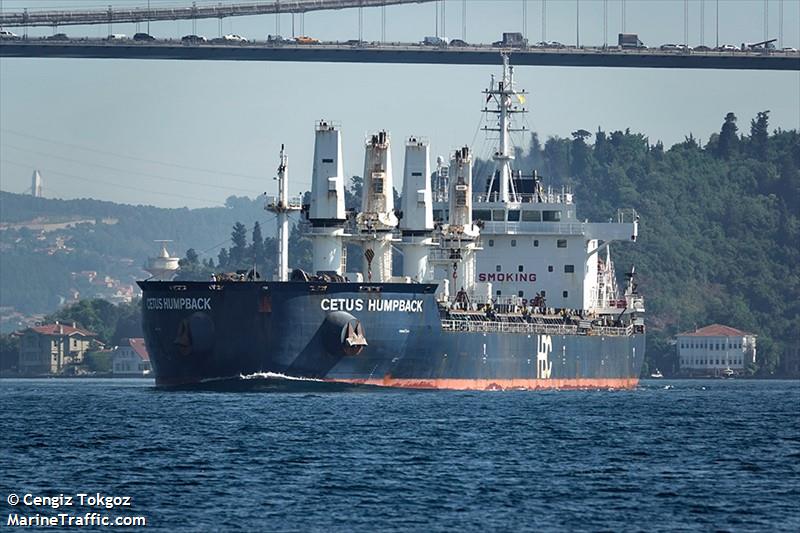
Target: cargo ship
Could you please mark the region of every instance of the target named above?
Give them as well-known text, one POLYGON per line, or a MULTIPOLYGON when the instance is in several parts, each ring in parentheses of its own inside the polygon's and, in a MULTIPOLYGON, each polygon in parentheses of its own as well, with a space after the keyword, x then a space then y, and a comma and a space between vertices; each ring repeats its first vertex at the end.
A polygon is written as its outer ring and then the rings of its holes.
POLYGON ((610 251, 611 242, 636 242, 639 218, 633 210, 620 210, 606 222, 580 221, 571 190, 546 188, 535 171, 527 175, 514 168, 511 140, 519 114, 525 113, 526 91, 517 89, 507 55, 503 57, 502 74, 484 92, 488 132, 497 138, 491 173, 473 178, 473 153, 465 146, 431 167, 429 142, 420 136, 407 137, 400 206, 394 206, 390 134, 382 130, 366 138, 362 203, 359 211, 345 211, 341 126, 325 119, 316 123, 312 183, 308 205, 288 195, 288 159, 282 146, 277 174, 278 195, 267 199, 266 208, 277 214, 277 269, 273 280, 261 280, 255 271, 247 275, 216 275, 209 281, 141 280, 144 333, 158 387, 189 387, 266 376, 288 380, 360 386, 476 390, 635 388, 645 355, 644 298, 638 293, 632 266, 619 287, 610 251), (290 212, 299 211, 313 250, 313 270, 289 269, 288 242, 290 212), (402 255, 402 271, 397 273, 393 255, 402 255), (358 250, 361 256, 347 260, 347 248, 358 250))

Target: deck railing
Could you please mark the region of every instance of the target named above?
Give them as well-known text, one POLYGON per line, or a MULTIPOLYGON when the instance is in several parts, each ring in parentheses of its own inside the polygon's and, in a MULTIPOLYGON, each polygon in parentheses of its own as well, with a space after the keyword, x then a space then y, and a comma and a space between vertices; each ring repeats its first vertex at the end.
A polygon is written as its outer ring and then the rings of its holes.
POLYGON ((633 334, 633 326, 615 327, 608 326, 585 328, 580 328, 576 325, 560 324, 542 324, 523 322, 472 321, 460 320, 442 319, 442 331, 463 332, 478 332, 515 333, 558 335, 577 335, 628 336, 633 334))

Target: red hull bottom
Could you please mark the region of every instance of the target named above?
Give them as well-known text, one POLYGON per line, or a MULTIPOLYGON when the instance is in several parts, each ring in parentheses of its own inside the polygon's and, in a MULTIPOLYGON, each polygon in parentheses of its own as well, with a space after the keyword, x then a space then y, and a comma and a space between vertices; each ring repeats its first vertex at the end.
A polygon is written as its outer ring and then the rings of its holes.
POLYGON ((521 390, 570 389, 574 390, 587 389, 634 389, 638 384, 638 378, 581 378, 559 379, 415 379, 386 377, 367 379, 328 379, 324 381, 363 385, 398 388, 419 389, 466 390, 521 390))

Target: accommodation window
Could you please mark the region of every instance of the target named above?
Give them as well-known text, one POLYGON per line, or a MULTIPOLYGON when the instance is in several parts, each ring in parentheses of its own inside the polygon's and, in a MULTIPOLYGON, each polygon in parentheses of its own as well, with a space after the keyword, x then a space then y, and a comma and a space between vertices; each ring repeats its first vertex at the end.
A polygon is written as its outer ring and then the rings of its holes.
POLYGON ((472 215, 474 220, 478 220, 489 221, 491 217, 490 216, 490 211, 488 210, 473 210, 473 214, 472 215))
POLYGON ((524 291, 518 291, 518 297, 522 298, 524 295, 524 291))
POLYGON ((533 244, 534 247, 538 247, 539 245, 539 241, 538 239, 534 239, 533 244))
POLYGON ((516 239, 512 239, 511 242, 511 247, 516 247, 517 243, 516 239))
POLYGON ((554 266, 550 265, 548 267, 548 272, 553 272, 553 267, 554 266))
POLYGON ((560 248, 566 248, 567 246, 567 240, 565 239, 558 239, 557 242, 557 247, 560 248))
POLYGON ((570 265, 564 265, 564 272, 567 273, 574 273, 574 265, 568 264, 570 265))
POLYGON ((528 222, 536 222, 541 221, 541 211, 526 211, 528 210, 522 212, 522 220, 528 222))
POLYGON ((561 211, 542 211, 542 221, 556 222, 561 220, 561 211))
POLYGON ((547 291, 543 290, 541 291, 541 295, 543 298, 546 297, 546 292, 547 291))
POLYGON ((496 210, 492 210, 492 220, 495 221, 504 221, 505 219, 505 210, 503 209, 494 209, 496 210))
POLYGON ((493 239, 489 239, 488 243, 489 247, 493 247, 494 245, 494 241, 493 239))
POLYGON ((496 265, 496 272, 501 272, 502 268, 501 269, 501 265, 496 265))
POLYGON ((520 219, 520 211, 518 210, 509 210, 508 213, 508 221, 513 222, 518 222, 520 219))
POLYGON ((523 265, 518 265, 518 272, 523 272, 524 268, 523 270, 523 265))
POLYGON ((567 298, 568 296, 568 291, 563 291, 562 294, 563 298, 567 298))
POLYGON ((496 292, 496 296, 499 296, 497 297, 501 296, 501 290, 497 290, 496 292))
POLYGON ((333 159, 331 158, 323 158, 322 161, 324 163, 333 163, 333 159))

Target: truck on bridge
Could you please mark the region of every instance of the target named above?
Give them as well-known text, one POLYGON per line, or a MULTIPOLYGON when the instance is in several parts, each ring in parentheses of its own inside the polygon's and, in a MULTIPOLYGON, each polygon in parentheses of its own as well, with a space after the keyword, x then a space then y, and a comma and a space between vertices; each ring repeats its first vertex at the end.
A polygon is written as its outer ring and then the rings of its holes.
POLYGON ((645 48, 644 43, 638 38, 638 34, 628 33, 618 33, 618 44, 620 48, 624 49, 628 49, 635 48, 633 49, 645 48))

